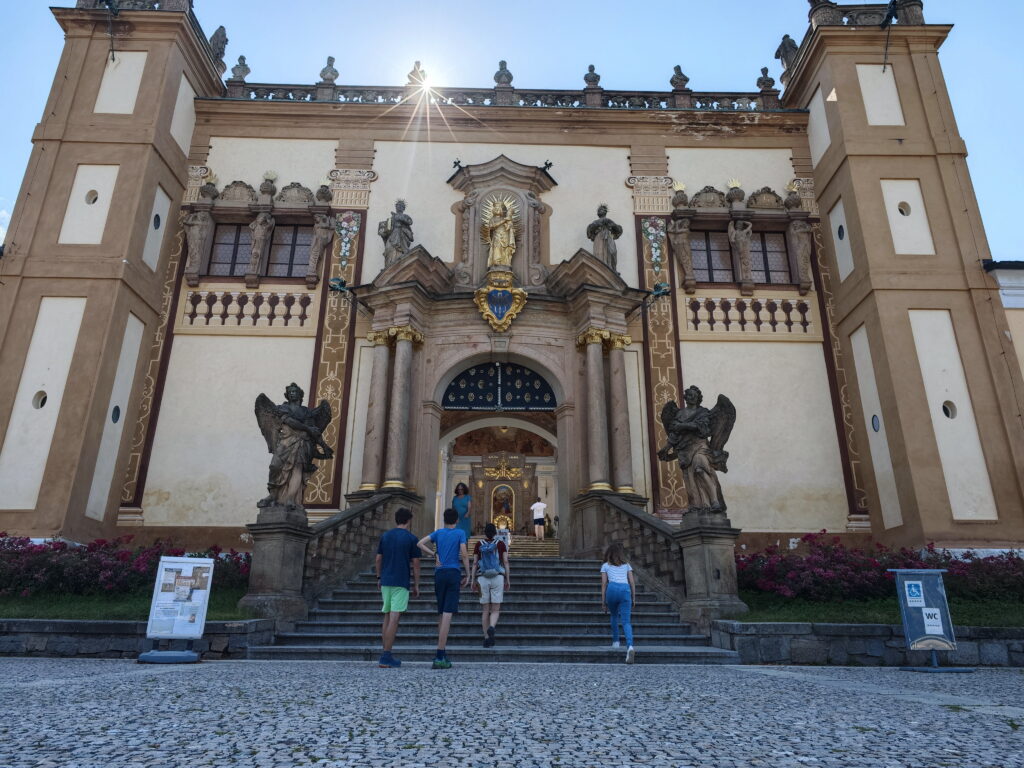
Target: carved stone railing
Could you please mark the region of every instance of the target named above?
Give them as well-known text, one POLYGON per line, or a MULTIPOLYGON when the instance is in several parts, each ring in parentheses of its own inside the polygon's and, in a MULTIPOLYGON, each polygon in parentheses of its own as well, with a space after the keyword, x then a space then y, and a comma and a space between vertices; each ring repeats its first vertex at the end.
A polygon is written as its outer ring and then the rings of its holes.
POLYGON ((785 297, 780 296, 724 297, 704 295, 687 296, 681 300, 681 333, 685 336, 697 336, 714 335, 778 337, 788 340, 821 340, 821 333, 816 304, 797 296, 785 297))
POLYGON ((431 89, 425 92, 415 87, 276 84, 252 83, 236 80, 227 80, 227 98, 242 100, 394 105, 407 101, 414 104, 424 99, 432 105, 470 107, 512 106, 517 107, 575 109, 599 108, 635 111, 697 110, 702 111, 774 111, 780 109, 777 92, 695 92, 687 90, 671 91, 610 91, 598 88, 590 90, 560 90, 493 88, 489 89, 448 87, 431 89))
POLYGON ((211 284, 199 289, 184 287, 179 298, 174 334, 207 334, 315 336, 319 307, 319 292, 300 289, 266 287, 250 291, 236 284, 211 284))
MULTIPOLYGON (((842 5, 826 0, 817 0, 812 6, 808 16, 812 27, 838 25, 870 27, 882 25, 887 16, 890 6, 886 3, 877 3, 842 5)), ((897 16, 893 21, 904 26, 925 24, 922 0, 897 0, 896 10, 897 16)))
POLYGON ((394 511, 402 505, 416 510, 419 499, 403 493, 376 494, 312 526, 306 549, 303 582, 303 592, 307 599, 313 599, 344 583, 369 565, 381 535, 394 526, 394 511))

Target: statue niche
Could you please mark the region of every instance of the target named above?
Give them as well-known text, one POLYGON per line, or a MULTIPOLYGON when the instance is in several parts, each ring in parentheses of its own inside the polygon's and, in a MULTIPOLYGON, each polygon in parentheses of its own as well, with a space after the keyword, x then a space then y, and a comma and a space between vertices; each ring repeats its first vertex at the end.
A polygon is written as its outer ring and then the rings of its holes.
POLYGON ((451 186, 464 194, 464 198, 452 207, 459 235, 456 239, 453 270, 456 290, 474 290, 484 282, 489 271, 511 272, 516 283, 527 289, 543 286, 548 271, 543 255, 546 250, 544 219, 551 211, 539 197, 557 184, 545 168, 520 164, 501 155, 487 163, 465 166, 457 163, 457 171, 447 180, 451 186))

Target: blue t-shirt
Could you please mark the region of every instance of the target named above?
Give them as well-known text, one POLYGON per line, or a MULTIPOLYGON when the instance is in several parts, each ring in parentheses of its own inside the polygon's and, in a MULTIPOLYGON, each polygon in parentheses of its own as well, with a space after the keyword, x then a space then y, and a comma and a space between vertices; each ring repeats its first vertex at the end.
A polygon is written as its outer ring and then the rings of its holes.
POLYGON ((430 534, 430 540, 435 543, 439 561, 438 569, 451 568, 459 569, 461 564, 460 545, 469 543, 465 532, 457 528, 444 528, 436 530, 430 534))
POLYGON ((421 553, 417 545, 417 538, 408 530, 396 527, 383 534, 379 543, 377 553, 383 556, 381 570, 381 586, 410 588, 410 564, 412 559, 421 557, 421 553))

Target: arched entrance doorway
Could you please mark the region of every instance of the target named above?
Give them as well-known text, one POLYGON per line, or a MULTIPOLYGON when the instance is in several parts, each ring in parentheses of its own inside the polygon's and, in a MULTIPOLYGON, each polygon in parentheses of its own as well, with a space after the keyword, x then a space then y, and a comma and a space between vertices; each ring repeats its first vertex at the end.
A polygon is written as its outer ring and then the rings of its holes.
POLYGON ((545 378, 524 365, 507 362, 489 361, 465 368, 451 379, 441 399, 442 409, 439 449, 440 459, 436 515, 449 505, 453 488, 462 481, 470 488, 473 532, 480 532, 488 521, 516 532, 526 532, 532 523, 528 508, 539 497, 554 510, 559 493, 557 425, 554 412, 558 405, 554 390, 545 378))

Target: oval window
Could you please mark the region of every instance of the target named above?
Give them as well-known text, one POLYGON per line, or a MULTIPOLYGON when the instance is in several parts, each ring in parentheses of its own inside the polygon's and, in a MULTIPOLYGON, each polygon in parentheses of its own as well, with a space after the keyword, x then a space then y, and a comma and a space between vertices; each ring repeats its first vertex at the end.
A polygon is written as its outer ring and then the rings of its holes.
POLYGON ((872 430, 876 433, 880 431, 880 420, 878 415, 872 415, 871 420, 871 424, 872 430))
POLYGON ((945 416, 950 419, 954 419, 957 414, 957 409, 954 403, 950 401, 945 401, 942 405, 942 411, 945 416))
POLYGON ((35 409, 40 409, 44 407, 47 401, 47 393, 44 391, 39 391, 32 397, 32 404, 35 409))
POLYGON ((154 230, 159 230, 161 223, 161 219, 159 214, 155 214, 153 218, 153 226, 154 230))
POLYGON ((837 232, 838 238, 841 241, 845 239, 845 229, 843 225, 839 225, 837 232))
POLYGON ((97 191, 94 189, 88 191, 85 196, 85 200, 86 204, 91 205, 95 204, 98 200, 99 195, 97 191))
POLYGON ((115 405, 112 410, 111 417, 112 423, 118 423, 121 415, 121 410, 119 406, 115 405))
POLYGON ((906 217, 911 214, 911 207, 909 203, 904 201, 899 203, 897 207, 900 214, 906 217))

